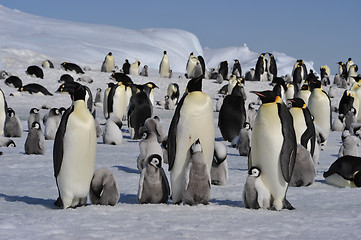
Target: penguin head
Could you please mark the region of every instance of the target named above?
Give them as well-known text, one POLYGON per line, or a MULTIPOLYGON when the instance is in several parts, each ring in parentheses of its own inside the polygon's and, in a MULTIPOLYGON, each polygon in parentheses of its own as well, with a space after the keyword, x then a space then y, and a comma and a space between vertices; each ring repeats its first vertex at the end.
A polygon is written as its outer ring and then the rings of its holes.
POLYGON ((40 130, 41 128, 40 123, 36 121, 35 120, 32 124, 31 129, 35 129, 40 130))
POLYGON ((112 82, 108 82, 110 83, 107 83, 108 88, 110 88, 114 86, 115 84, 112 82))
POLYGON ((192 78, 192 79, 188 81, 186 91, 189 93, 195 91, 202 91, 202 76, 201 76, 197 78, 192 78))
POLYGON ((109 52, 108 55, 111 56, 112 56, 112 52, 109 52))
POLYGON ((139 129, 139 135, 142 136, 141 139, 147 139, 147 138, 149 134, 148 128, 144 126, 141 126, 139 129))
POLYGON ((250 104, 249 102, 248 109, 255 109, 255 104, 256 103, 252 102, 250 104))
POLYGON ((166 55, 167 53, 167 51, 164 51, 163 54, 166 55))
POLYGON ((85 101, 86 91, 85 87, 81 85, 79 85, 74 91, 72 97, 73 101, 76 101, 81 100, 85 101))
POLYGON ((361 78, 361 76, 355 76, 357 77, 353 77, 356 82, 360 82, 361 78))
POLYGON ((7 111, 7 115, 10 119, 11 118, 15 116, 15 112, 12 108, 8 108, 7 111))
POLYGON ((147 86, 152 89, 159 88, 154 82, 150 82, 146 83, 147 86))
POLYGON ((16 147, 16 145, 14 141, 10 139, 8 140, 10 141, 8 141, 6 146, 9 147, 16 147))
POLYGON ((309 90, 309 86, 306 84, 304 84, 302 85, 300 90, 309 90))
POLYGON ((33 108, 30 110, 30 114, 35 114, 39 113, 39 109, 37 108, 33 108))
POLYGON ((310 81, 310 85, 311 91, 316 88, 322 89, 322 85, 321 81, 320 81, 317 79, 313 79, 310 81))
POLYGON ((251 128, 250 124, 248 122, 244 122, 243 125, 243 129, 250 130, 251 128))
POLYGON ((162 164, 162 159, 160 155, 158 154, 153 154, 149 156, 148 159, 148 164, 149 164, 155 167, 156 168, 161 168, 162 164))
POLYGON ((256 178, 260 176, 261 172, 261 171, 258 167, 254 166, 250 168, 248 172, 249 176, 255 177, 256 178))
POLYGON ((65 110, 66 112, 66 108, 62 107, 58 108, 59 114, 62 114, 60 115, 64 114, 65 110))
POLYGON ((202 152, 202 147, 198 138, 194 144, 193 142, 193 146, 192 144, 190 151, 191 149, 191 154, 193 154, 197 152, 202 152))
POLYGON ((97 88, 96 91, 100 93, 101 92, 101 88, 97 88))
POLYGON ((339 66, 342 66, 344 63, 340 61, 338 63, 339 66))
POLYGON ((276 102, 280 101, 280 97, 276 95, 274 91, 268 90, 264 91, 251 91, 251 93, 253 93, 257 95, 261 100, 263 104, 268 103, 276 102))
POLYGON ((361 187, 361 173, 358 171, 356 171, 353 175, 353 179, 354 183, 357 187, 361 187))
POLYGON ((303 108, 303 110, 306 106, 306 105, 303 99, 299 98, 292 98, 294 99, 289 99, 290 103, 291 103, 291 107, 299 108, 303 108))

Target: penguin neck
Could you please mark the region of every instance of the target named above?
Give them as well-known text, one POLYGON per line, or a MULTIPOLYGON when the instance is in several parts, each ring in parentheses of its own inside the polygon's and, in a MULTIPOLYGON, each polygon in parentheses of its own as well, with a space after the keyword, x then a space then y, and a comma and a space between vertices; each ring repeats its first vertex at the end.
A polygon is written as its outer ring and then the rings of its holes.
POLYGON ((86 104, 84 100, 77 100, 73 102, 74 110, 77 110, 83 108, 87 108, 86 104))

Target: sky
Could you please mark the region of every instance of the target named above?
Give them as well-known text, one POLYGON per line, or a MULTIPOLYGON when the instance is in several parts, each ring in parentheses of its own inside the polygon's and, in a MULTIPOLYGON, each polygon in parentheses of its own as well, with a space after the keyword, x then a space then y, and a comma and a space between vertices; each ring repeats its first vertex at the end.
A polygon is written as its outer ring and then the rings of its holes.
POLYGON ((176 2, 163 0, 155 1, 140 0, 128 2, 113 0, 94 1, 96 0, 84 1, 65 0, 59 1, 37 0, 28 1, 20 0, 0 0, 1 4, 9 8, 36 15, 79 22, 112 25, 131 29, 156 28, 174 28, 181 29, 194 33, 199 39, 202 47, 215 48, 234 47, 246 45, 254 52, 281 52, 296 58, 314 62, 314 69, 318 71, 320 66, 327 65, 331 68, 332 75, 338 72, 337 61, 345 62, 350 56, 357 65, 361 62, 361 57, 359 21, 358 15, 361 5, 361 1, 283 1, 279 0, 273 1, 264 0, 252 1, 191 1, 185 0, 176 2))

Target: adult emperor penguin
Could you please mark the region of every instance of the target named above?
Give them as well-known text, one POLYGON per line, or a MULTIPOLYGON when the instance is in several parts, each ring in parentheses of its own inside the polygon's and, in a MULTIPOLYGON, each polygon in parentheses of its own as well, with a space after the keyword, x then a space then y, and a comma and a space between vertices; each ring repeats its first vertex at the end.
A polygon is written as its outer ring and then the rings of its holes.
POLYGON ((109 118, 108 107, 108 97, 111 90, 113 86, 114 86, 116 85, 112 82, 108 82, 110 83, 107 83, 107 89, 105 89, 103 99, 103 112, 105 119, 109 118))
POLYGON ((179 89, 179 85, 176 83, 171 83, 168 85, 167 92, 167 97, 168 95, 171 101, 172 101, 174 106, 178 104, 180 94, 179 89))
POLYGON ((112 52, 109 52, 105 58, 102 64, 101 71, 102 72, 110 72, 115 68, 114 57, 112 54, 112 52))
POLYGON ((242 70, 241 65, 238 59, 234 59, 234 62, 232 70, 232 74, 236 75, 237 78, 240 78, 242 75, 242 70))
POLYGON ((5 97, 5 96, 2 90, 0 88, 0 135, 3 136, 4 134, 4 128, 6 116, 7 107, 7 103, 5 97))
POLYGON ((266 73, 267 68, 265 56, 266 53, 262 53, 259 57, 256 64, 255 73, 255 77, 254 75, 255 81, 267 81, 267 71, 266 73))
POLYGON ((351 58, 348 58, 347 62, 346 63, 346 69, 348 73, 350 68, 353 64, 354 66, 354 63, 351 58))
POLYGON ((199 60, 193 55, 193 52, 191 52, 189 56, 188 60, 186 64, 186 76, 187 78, 191 78, 193 77, 192 74, 194 68, 197 64, 198 62, 199 64, 199 60))
POLYGON ((295 95, 295 97, 303 99, 304 103, 305 101, 306 106, 308 105, 308 101, 311 94, 311 92, 308 85, 307 84, 303 84, 305 85, 302 85, 300 89, 295 95))
POLYGON ((296 135, 294 129, 292 116, 285 105, 280 98, 272 91, 265 91, 259 92, 251 91, 260 97, 262 104, 258 110, 252 133, 251 150, 249 160, 249 169, 254 166, 262 170, 262 180, 270 192, 273 200, 273 205, 276 210, 281 210, 284 206, 288 209, 293 209, 292 205, 286 200, 286 194, 289 182, 291 178, 297 150, 296 135))
POLYGON ((164 51, 163 54, 164 54, 162 59, 160 63, 159 70, 160 77, 165 78, 169 78, 170 72, 170 67, 169 60, 167 55, 167 51, 164 51))
POLYGON ((44 135, 41 129, 40 123, 36 121, 34 121, 30 129, 25 142, 25 153, 28 154, 37 154, 44 155, 45 151, 45 140, 44 135))
POLYGON ((74 72, 78 74, 84 74, 84 71, 76 64, 74 63, 64 62, 61 64, 61 68, 66 71, 74 72))
POLYGON ((39 84, 35 83, 31 83, 26 85, 25 85, 19 88, 18 91, 23 92, 28 92, 30 94, 41 94, 49 96, 53 96, 53 94, 48 91, 45 87, 39 84))
POLYGON ((347 78, 347 69, 346 64, 342 63, 344 62, 339 61, 338 63, 339 69, 338 67, 338 72, 340 77, 343 76, 345 78, 347 78))
POLYGON ((106 106, 107 106, 107 113, 108 117, 110 117, 114 115, 118 117, 118 118, 122 120, 126 119, 127 115, 128 106, 132 95, 132 90, 130 86, 133 84, 129 77, 128 81, 121 81, 116 84, 112 86, 108 94, 106 106))
POLYGON ((18 88, 22 87, 22 83, 23 84, 21 79, 19 77, 15 76, 10 76, 5 80, 5 84, 9 86, 9 87, 18 88))
POLYGON ((54 174, 59 193, 59 197, 55 204, 58 206, 65 208, 81 206, 86 204, 91 182, 94 172, 96 153, 96 139, 95 120, 87 108, 85 100, 86 92, 84 86, 80 85, 74 91, 72 96, 73 104, 66 111, 63 116, 55 138, 53 152, 53 158, 54 174))
POLYGON ((267 53, 269 56, 267 63, 267 70, 268 74, 270 74, 272 79, 269 80, 273 81, 271 80, 277 77, 277 66, 276 61, 273 54, 271 53, 267 53))
POLYGON ((39 109, 37 108, 31 108, 27 123, 28 123, 28 130, 30 130, 32 126, 32 123, 35 122, 35 121, 40 123, 40 116, 39 109))
POLYGON ((179 102, 174 113, 170 126, 168 134, 168 140, 167 144, 168 148, 168 156, 172 195, 172 199, 174 203, 181 203, 184 188, 185 170, 189 163, 190 157, 190 147, 198 138, 202 144, 204 159, 207 167, 208 173, 210 173, 214 150, 214 127, 213 106, 211 98, 206 94, 202 92, 202 76, 199 76, 190 80, 187 85, 187 91, 179 102))
POLYGON ((130 72, 130 64, 128 59, 125 59, 125 63, 124 61, 122 68, 124 74, 129 74, 130 72))
POLYGON ((323 137, 325 137, 325 141, 320 143, 324 145, 325 145, 331 128, 332 118, 331 106, 331 102, 327 94, 327 93, 322 90, 322 85, 320 81, 316 79, 315 79, 310 82, 311 88, 311 94, 309 98, 308 107, 310 111, 314 118, 314 124, 320 126, 318 127, 322 128, 326 135, 323 137))
POLYGON ((228 80, 229 79, 228 76, 228 61, 224 61, 220 62, 218 70, 219 74, 221 74, 224 80, 228 80))
POLYGON ((26 71, 26 74, 30 75, 29 76, 43 79, 44 78, 44 74, 42 69, 39 67, 35 65, 31 65, 33 66, 29 66, 26 71))
POLYGON ((139 67, 141 63, 139 62, 141 61, 136 60, 138 61, 136 61, 130 65, 129 73, 130 75, 134 75, 138 76, 139 74, 139 67))
POLYGON ((22 128, 21 123, 19 118, 16 114, 14 110, 11 108, 7 108, 6 118, 5 119, 4 132, 4 136, 7 137, 21 137, 22 135, 22 128))
POLYGON ((97 169, 94 173, 91 183, 89 195, 91 203, 93 204, 108 205, 112 206, 116 205, 118 201, 120 196, 120 192, 118 184, 116 179, 112 171, 107 168, 102 167, 102 168, 97 169))

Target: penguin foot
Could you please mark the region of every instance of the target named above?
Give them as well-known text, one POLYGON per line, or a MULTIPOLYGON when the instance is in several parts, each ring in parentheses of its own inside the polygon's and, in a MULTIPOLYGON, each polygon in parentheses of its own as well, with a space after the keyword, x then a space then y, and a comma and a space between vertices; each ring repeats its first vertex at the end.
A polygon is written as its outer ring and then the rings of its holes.
POLYGON ((62 208, 63 207, 63 203, 61 198, 59 196, 55 202, 54 201, 54 206, 62 208))
POLYGON ((290 204, 286 198, 285 198, 283 202, 283 209, 294 210, 296 209, 290 204))

